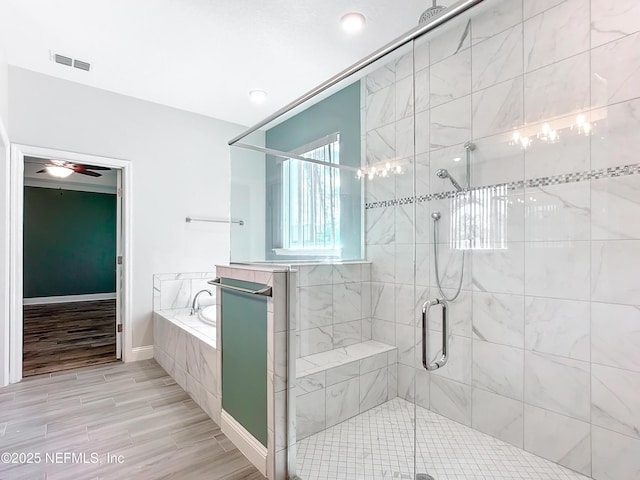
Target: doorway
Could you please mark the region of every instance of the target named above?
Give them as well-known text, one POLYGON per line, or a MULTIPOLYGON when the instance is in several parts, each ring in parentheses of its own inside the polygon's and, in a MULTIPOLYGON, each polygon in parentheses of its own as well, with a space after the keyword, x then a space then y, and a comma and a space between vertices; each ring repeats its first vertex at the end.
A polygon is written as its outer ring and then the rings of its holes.
POLYGON ((122 357, 116 347, 118 307, 117 276, 117 261, 120 233, 121 203, 118 198, 118 186, 121 182, 121 169, 76 163, 55 159, 24 156, 23 260, 23 377, 112 362, 122 357))
POLYGON ((2 359, 9 364, 10 382, 15 383, 25 376, 131 358, 131 332, 126 327, 131 316, 131 254, 131 203, 129 199, 131 180, 130 162, 121 160, 13 144, 11 150, 10 185, 10 310, 8 319, 10 336, 9 354, 2 359), (48 170, 59 170, 52 166, 72 171, 63 179, 53 178, 48 170), (110 248, 95 248, 106 231, 110 231, 110 248), (40 211, 54 203, 60 208, 56 213, 40 211), (94 209, 98 218, 90 218, 87 207, 94 209), (107 266, 100 273, 95 269, 97 265, 107 266), (76 245, 65 249, 65 243, 76 245), (31 221, 35 210, 35 221, 31 221))

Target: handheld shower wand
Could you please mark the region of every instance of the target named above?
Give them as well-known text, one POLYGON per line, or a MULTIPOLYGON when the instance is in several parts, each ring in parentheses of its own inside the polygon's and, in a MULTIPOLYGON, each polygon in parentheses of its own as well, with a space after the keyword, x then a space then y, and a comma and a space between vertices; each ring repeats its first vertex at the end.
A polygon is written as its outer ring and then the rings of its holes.
MULTIPOLYGON (((451 297, 447 297, 442 290, 439 268, 438 249, 439 240, 438 235, 438 226, 441 216, 441 212, 433 212, 431 216, 433 220, 433 231, 434 259, 436 283, 440 293, 445 300, 452 302, 457 299, 461 292, 464 274, 466 251, 462 250, 462 261, 460 277, 455 294, 451 297)), ((467 192, 470 188, 471 178, 471 152, 477 148, 473 142, 469 141, 464 144, 464 148, 466 153, 466 162, 467 192)), ((449 179, 458 192, 465 190, 451 175, 446 169, 437 169, 436 176, 441 179, 449 179)))
POLYGON ((441 179, 445 179, 448 178, 451 182, 458 192, 463 190, 464 189, 460 185, 451 175, 446 169, 438 169, 436 172, 436 176, 441 179))

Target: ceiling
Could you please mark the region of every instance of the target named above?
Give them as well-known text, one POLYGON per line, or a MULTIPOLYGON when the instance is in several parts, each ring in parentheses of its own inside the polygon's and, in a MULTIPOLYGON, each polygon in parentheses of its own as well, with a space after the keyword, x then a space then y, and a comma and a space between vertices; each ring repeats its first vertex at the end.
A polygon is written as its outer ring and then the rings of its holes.
MULTIPOLYGON (((428 0, 79 0, 7 0, 9 19, 5 38, 9 64, 99 88, 244 125, 252 125, 415 26, 420 15, 430 4, 428 0), (363 31, 353 36, 343 32, 339 24, 340 17, 351 10, 365 14, 367 23, 363 31), (91 63, 91 72, 62 66, 50 60, 50 51, 91 63), (253 104, 247 95, 252 88, 268 91, 268 99, 261 105, 253 104)), ((443 5, 452 5, 454 0, 438 2, 443 5)))

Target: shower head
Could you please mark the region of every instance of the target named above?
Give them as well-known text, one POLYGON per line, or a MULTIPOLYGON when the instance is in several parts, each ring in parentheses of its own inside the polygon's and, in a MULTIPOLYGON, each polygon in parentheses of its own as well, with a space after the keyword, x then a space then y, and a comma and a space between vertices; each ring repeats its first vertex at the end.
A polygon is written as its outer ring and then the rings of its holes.
POLYGON ((458 191, 462 191, 463 189, 460 185, 451 175, 446 169, 438 169, 436 172, 437 177, 443 179, 444 179, 448 178, 456 189, 458 191))
POLYGON ((445 10, 445 7, 436 5, 436 0, 433 0, 433 6, 424 11, 420 16, 418 25, 421 25, 426 22, 433 17, 438 15, 445 10))

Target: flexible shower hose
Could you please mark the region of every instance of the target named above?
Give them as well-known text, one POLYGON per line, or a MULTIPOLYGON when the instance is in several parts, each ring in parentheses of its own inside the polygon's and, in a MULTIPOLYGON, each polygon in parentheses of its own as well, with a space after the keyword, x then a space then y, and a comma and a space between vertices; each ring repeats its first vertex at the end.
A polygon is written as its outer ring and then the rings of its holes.
POLYGON ((457 299, 461 291, 463 280, 464 275, 465 255, 466 253, 463 249, 462 256, 462 266, 459 284, 458 285, 457 290, 454 296, 449 298, 444 293, 442 289, 440 279, 438 265, 438 224, 439 220, 434 218, 433 225, 434 253, 435 273, 437 286, 439 291, 443 298, 447 301, 452 302, 457 299))

